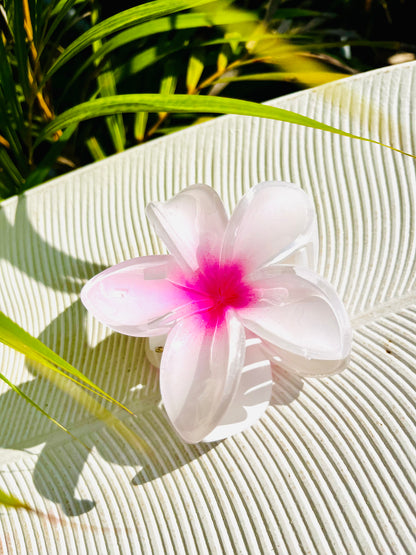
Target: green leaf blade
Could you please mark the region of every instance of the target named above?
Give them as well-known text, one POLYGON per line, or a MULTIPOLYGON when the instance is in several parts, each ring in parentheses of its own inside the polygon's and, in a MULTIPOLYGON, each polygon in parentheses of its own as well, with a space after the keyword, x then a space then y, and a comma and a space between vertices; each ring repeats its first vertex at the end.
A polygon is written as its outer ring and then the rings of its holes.
POLYGON ((0 490, 0 505, 2 505, 8 508, 20 509, 24 509, 29 511, 33 511, 33 509, 26 503, 21 501, 15 497, 7 493, 2 490, 0 490))
POLYGON ((223 98, 211 96, 146 94, 126 94, 92 100, 81 104, 64 112, 43 129, 37 140, 37 144, 60 129, 79 122, 96 117, 109 115, 117 113, 142 111, 149 112, 196 113, 232 114, 266 118, 301 125, 319 130, 326 131, 349 138, 362 140, 383 146, 412 157, 416 156, 369 138, 361 137, 326 124, 306 116, 284 109, 254 102, 229 98, 223 98))
POLYGON ((155 0, 129 9, 110 17, 94 26, 72 42, 65 50, 62 55, 58 58, 47 74, 45 79, 49 79, 56 71, 70 59, 94 42, 103 38, 141 22, 145 22, 159 17, 171 14, 187 9, 197 7, 201 5, 209 3, 209 0, 155 0))
POLYGON ((71 376, 79 380, 78 385, 84 384, 91 390, 103 397, 107 400, 121 407, 131 414, 131 412, 120 403, 114 399, 103 390, 97 386, 82 373, 39 340, 31 335, 0 311, 0 341, 6 345, 18 351, 34 361, 42 364, 56 371, 60 368, 65 371, 71 376))
POLYGON ((7 377, 0 373, 0 379, 6 383, 12 390, 22 398, 30 405, 51 421, 55 425, 60 429, 66 433, 73 439, 79 441, 69 430, 58 421, 50 415, 43 409, 32 399, 27 395, 26 395, 22 389, 11 382, 7 378, 7 377))
POLYGON ((26 35, 24 23, 23 2, 19 1, 13 3, 13 7, 14 11, 12 20, 13 24, 13 33, 15 44, 15 48, 19 78, 26 100, 30 99, 31 93, 31 88, 29 83, 28 50, 28 46, 26 40, 26 35))
POLYGON ((237 13, 226 11, 212 14, 202 13, 193 13, 179 14, 175 18, 169 17, 162 17, 139 24, 118 33, 114 36, 102 43, 80 67, 71 79, 71 81, 76 79, 83 71, 95 61, 99 60, 125 45, 144 38, 171 31, 185 30, 208 27, 219 26, 234 23, 238 24, 248 22, 256 21, 257 17, 254 14, 245 12, 237 13))
POLYGON ((2 40, 0 40, 0 86, 3 91, 3 95, 6 103, 10 106, 10 112, 17 128, 22 130, 24 126, 23 115, 21 106, 19 102, 14 81, 11 67, 11 63, 9 59, 4 45, 2 40))

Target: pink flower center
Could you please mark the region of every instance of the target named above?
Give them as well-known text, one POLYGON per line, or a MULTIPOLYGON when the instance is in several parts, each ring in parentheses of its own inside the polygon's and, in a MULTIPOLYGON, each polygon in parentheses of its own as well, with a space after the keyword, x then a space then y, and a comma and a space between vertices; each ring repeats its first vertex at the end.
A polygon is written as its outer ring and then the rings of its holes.
POLYGON ((245 307, 257 300, 252 286, 243 280, 244 274, 240 265, 236 263, 221 264, 217 261, 205 261, 196 272, 181 285, 177 285, 185 292, 188 299, 196 305, 194 313, 198 314, 206 326, 214 327, 222 324, 229 308, 237 309, 245 307))

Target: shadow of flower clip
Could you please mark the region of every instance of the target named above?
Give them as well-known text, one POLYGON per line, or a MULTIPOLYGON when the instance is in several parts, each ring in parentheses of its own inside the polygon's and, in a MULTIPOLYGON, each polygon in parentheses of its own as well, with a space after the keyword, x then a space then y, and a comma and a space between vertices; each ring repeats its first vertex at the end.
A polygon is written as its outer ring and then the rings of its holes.
POLYGON ((82 289, 81 298, 86 307, 98 320, 118 332, 134 336, 148 337, 148 357, 153 364, 160 367, 160 385, 163 404, 171 423, 183 440, 189 443, 219 440, 246 429, 261 417, 269 403, 272 387, 271 362, 304 377, 328 375, 345 369, 350 354, 352 331, 345 308, 333 288, 309 268, 314 266, 317 241, 316 215, 311 199, 301 188, 285 182, 263 182, 250 189, 229 219, 219 197, 211 187, 200 185, 189 186, 167 202, 152 202, 147 207, 147 217, 171 254, 140 257, 116 265, 93 277, 82 289))

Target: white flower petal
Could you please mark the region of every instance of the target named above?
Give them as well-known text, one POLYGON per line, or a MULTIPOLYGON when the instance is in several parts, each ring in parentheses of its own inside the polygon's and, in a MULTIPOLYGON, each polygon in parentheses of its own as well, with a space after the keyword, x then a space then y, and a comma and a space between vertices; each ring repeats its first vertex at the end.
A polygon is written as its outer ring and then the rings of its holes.
POLYGON ((309 231, 308 238, 305 237, 304 243, 297 247, 292 251, 290 253, 279 258, 279 264, 303 267, 307 267, 315 271, 317 264, 319 245, 318 230, 316 218, 315 217, 309 231))
POLYGON ((246 338, 245 360, 239 385, 230 405, 225 413, 218 423, 215 429, 204 438, 205 442, 217 441, 241 432, 253 425, 263 415, 269 404, 273 385, 271 368, 269 359, 265 357, 265 352, 261 340, 248 332, 251 336, 246 338))
POLYGON ((172 311, 184 304, 184 296, 182 291, 169 282, 167 278, 178 273, 179 269, 172 256, 166 255, 135 258, 111 267, 100 273, 87 282, 81 292, 81 299, 88 310, 101 322, 117 332, 135 336, 145 336, 158 335, 167 331, 171 327, 165 324, 158 326, 152 325, 153 320, 164 318, 172 311))
POLYGON ((350 357, 349 353, 343 358, 330 360, 332 359, 307 358, 284 349, 279 348, 263 339, 262 345, 268 358, 277 365, 285 370, 298 375, 304 378, 313 377, 322 377, 332 375, 340 372, 346 368, 349 362, 350 357))
POLYGON ((244 264, 247 273, 275 260, 280 261, 298 249, 312 242, 316 227, 314 207, 310 198, 303 190, 292 184, 281 182, 264 182, 254 187, 241 199, 230 220, 225 233, 222 255, 222 261, 234 260, 244 264))
POLYGON ((219 258, 222 242, 228 219, 223 205, 218 195, 212 188, 205 185, 194 185, 182 191, 167 202, 154 202, 149 204, 146 209, 146 214, 155 230, 170 252, 182 267, 196 270, 203 259, 210 258, 219 258))
POLYGON ((288 369, 296 370, 295 365, 300 365, 299 373, 318 375, 342 369, 348 359, 351 347, 352 335, 350 323, 344 307, 331 285, 311 271, 303 268, 275 265, 260 270, 253 275, 253 285, 259 297, 257 305, 240 310, 239 314, 247 328, 275 346, 277 354, 287 352, 286 359, 288 369), (327 367, 323 368, 323 361, 327 361, 327 367))
POLYGON ((227 409, 238 387, 244 361, 245 339, 243 325, 230 310, 222 326, 212 329, 203 325, 203 321, 196 316, 186 318, 177 323, 169 334, 163 353, 160 370, 160 385, 163 403, 170 420, 178 433, 187 443, 195 443, 201 441, 215 428, 227 409))

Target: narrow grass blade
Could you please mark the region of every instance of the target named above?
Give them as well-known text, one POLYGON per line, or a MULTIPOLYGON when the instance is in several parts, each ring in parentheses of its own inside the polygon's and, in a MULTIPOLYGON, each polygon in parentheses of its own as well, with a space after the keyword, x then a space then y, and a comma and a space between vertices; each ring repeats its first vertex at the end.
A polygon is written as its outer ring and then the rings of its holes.
POLYGON ((0 372, 0 379, 6 383, 13 391, 21 397, 29 404, 37 410, 44 416, 49 419, 52 423, 69 435, 73 439, 82 443, 79 439, 70 432, 66 427, 59 423, 56 419, 51 416, 34 401, 28 396, 23 392, 23 390, 11 382, 0 372))
POLYGON ((148 113, 143 111, 139 111, 135 116, 134 125, 134 136, 138 143, 142 142, 145 136, 148 119, 148 113))
POLYGON ((11 62, 6 52, 6 50, 2 40, 0 40, 0 85, 3 92, 6 105, 10 107, 10 113, 17 128, 21 130, 23 129, 24 125, 22 109, 18 99, 16 88, 13 77, 11 62))
MULTIPOLYGON (((40 364, 37 371, 54 385, 68 394, 91 414, 109 426, 113 426, 121 436, 131 444, 139 446, 148 451, 151 450, 146 442, 139 436, 124 422, 89 395, 88 390, 97 393, 102 393, 105 400, 110 400, 133 416, 132 412, 100 389, 73 367, 38 340, 30 335, 0 312, 0 341, 13 348, 40 364), (91 388, 85 386, 86 391, 80 387, 68 387, 67 379, 74 381, 77 386, 82 386, 80 382, 73 380, 70 375, 65 374, 55 367, 55 364, 60 366, 77 377, 84 382, 91 385, 91 388), (44 366, 51 368, 56 372, 49 373, 44 366)), ((0 378, 16 391, 18 387, 12 384, 4 375, 0 374, 0 378)), ((29 403, 34 404, 22 391, 18 391, 29 403)), ((50 418, 40 406, 34 406, 46 416, 50 418)), ((67 430, 55 421, 55 423, 63 429, 67 430)))
POLYGON ((47 46, 55 30, 60 24, 61 22, 70 11, 76 3, 84 3, 84 0, 81 2, 77 2, 77 0, 63 0, 58 2, 56 6, 50 11, 50 16, 56 16, 48 21, 49 25, 48 30, 43 39, 42 43, 47 46))
POLYGON ((129 61, 114 69, 114 76, 117 82, 136 74, 146 68, 153 65, 167 56, 175 53, 189 45, 189 39, 178 34, 172 41, 164 43, 163 45, 151 47, 142 51, 138 54, 130 58, 129 61))
POLYGON ((209 0, 155 0, 121 12, 99 23, 84 33, 68 46, 50 69, 46 76, 46 80, 50 78, 60 67, 77 54, 90 45, 95 41, 132 26, 138 23, 148 21, 166 15, 172 14, 185 9, 192 8, 209 3, 209 0))
POLYGON ((20 188, 24 181, 23 177, 5 150, 4 147, 0 146, 0 166, 7 175, 10 183, 13 183, 13 194, 17 192, 20 188))
POLYGON ((16 165, 20 172, 26 173, 28 169, 28 165, 25 153, 11 117, 10 111, 7 109, 7 105, 0 87, 0 126, 1 132, 5 134, 0 144, 10 150, 13 154, 16 165))
POLYGON ((346 77, 346 74, 334 72, 311 72, 307 73, 303 72, 285 72, 276 72, 252 74, 243 75, 231 77, 220 77, 215 83, 235 82, 242 81, 284 81, 304 83, 306 81, 310 84, 315 81, 317 85, 319 84, 341 79, 346 77))
POLYGON ((224 11, 212 14, 200 13, 195 13, 179 14, 175 18, 169 17, 160 18, 137 25, 119 33, 104 42, 81 66, 75 73, 71 80, 76 79, 82 71, 92 64, 95 60, 99 60, 108 55, 115 50, 123 46, 147 37, 166 32, 191 29, 224 25, 233 23, 236 24, 257 20, 256 15, 250 12, 230 13, 224 11))
POLYGON ((7 493, 2 490, 0 490, 0 505, 2 505, 8 508, 20 509, 24 509, 29 511, 33 511, 33 509, 26 503, 7 493))
POLYGON ((204 69, 204 63, 202 57, 202 52, 197 53, 193 52, 190 57, 187 70, 186 77, 186 83, 188 94, 193 94, 195 91, 204 69))
POLYGON ((95 136, 91 137, 86 140, 86 145, 90 153, 94 160, 95 161, 102 160, 106 158, 107 156, 103 149, 101 145, 95 136))
POLYGON ((51 10, 50 15, 58 15, 63 12, 67 11, 74 6, 78 4, 85 4, 87 0, 56 0, 53 2, 51 2, 51 10))
POLYGON ((28 47, 26 33, 24 24, 23 1, 13 2, 13 17, 12 19, 13 23, 12 27, 15 44, 15 50, 17 62, 17 68, 19 77, 19 81, 22 87, 26 101, 30 98, 31 94, 29 78, 28 47))
POLYGON ((87 386, 91 390, 107 400, 121 407, 131 414, 131 411, 114 399, 85 376, 78 370, 49 348, 39 340, 31 335, 0 311, 0 341, 6 345, 20 352, 32 360, 36 362, 40 363, 57 372, 61 369, 70 375, 63 374, 68 378, 72 377, 78 379, 77 384, 87 386))
MULTIPOLYGON (((160 83, 159 93, 163 95, 170 95, 174 94, 176 89, 178 78, 178 72, 174 61, 168 61, 164 67, 164 73, 160 83)), ((159 118, 164 118, 167 116, 167 112, 159 112, 159 118)))
POLYGON ((267 118, 301 125, 355 139, 362 140, 376 144, 415 158, 416 156, 373 139, 358 136, 288 110, 248 101, 220 97, 187 95, 129 94, 92 100, 81 104, 61 114, 44 128, 38 137, 36 145, 47 137, 52 135, 59 129, 92 118, 116 113, 144 111, 148 112, 197 113, 233 114, 267 118))
MULTIPOLYGON (((126 141, 126 136, 122 114, 118 114, 111 116, 106 117, 106 123, 116 152, 122 152, 124 149, 126 141)), ((100 97, 113 96, 117 94, 116 83, 114 74, 109 65, 108 64, 108 69, 98 76, 98 82, 100 97)))
MULTIPOLYGON (((64 380, 62 376, 57 373, 50 373, 42 365, 36 368, 38 374, 44 377, 55 386, 71 396, 79 406, 84 408, 90 414, 95 418, 99 420, 109 427, 116 429, 119 434, 127 441, 133 445, 139 446, 149 451, 149 447, 145 440, 139 436, 123 420, 109 410, 95 399, 88 394, 89 393, 80 387, 68 386, 67 379, 64 380)), ((143 400, 142 403, 143 404, 149 401, 143 400)), ((130 415, 135 416, 130 410, 130 415)))
POLYGON ((54 141, 51 145, 47 153, 37 166, 29 175, 21 187, 21 190, 26 190, 37 185, 42 183, 47 180, 51 170, 65 145, 72 135, 77 127, 76 125, 72 125, 65 129, 65 130, 58 140, 54 141))
MULTIPOLYGON (((124 124, 122 114, 118 114, 106 117, 106 123, 116 152, 120 152, 124 150, 126 139, 124 124)), ((117 95, 116 82, 111 66, 109 61, 104 65, 104 70, 98 75, 97 80, 100 97, 117 95)), ((99 15, 98 9, 93 5, 91 16, 91 21, 93 26, 96 26, 99 15)), ((96 40, 92 45, 93 52, 99 49, 102 43, 101 40, 96 40)))
POLYGON ((15 190, 13 182, 10 179, 7 175, 4 175, 4 171, 3 173, 0 173, 0 201, 1 201, 8 197, 13 195, 15 190))
MULTIPOLYGON (((42 34, 38 48, 38 56, 40 57, 46 48, 49 52, 50 48, 53 57, 54 57, 54 53, 64 35, 69 32, 72 27, 83 18, 79 5, 75 9, 75 4, 85 5, 85 10, 88 10, 88 0, 83 0, 74 2, 74 0, 66 0, 65 5, 62 9, 57 11, 53 10, 53 14, 47 18, 42 34)), ((53 60, 51 56, 47 55, 44 59, 43 67, 48 69, 51 65, 53 60)))

